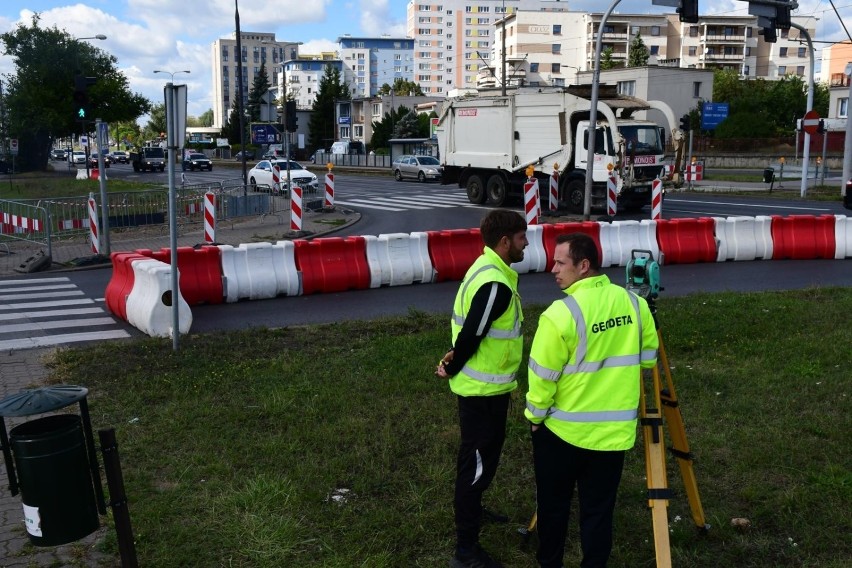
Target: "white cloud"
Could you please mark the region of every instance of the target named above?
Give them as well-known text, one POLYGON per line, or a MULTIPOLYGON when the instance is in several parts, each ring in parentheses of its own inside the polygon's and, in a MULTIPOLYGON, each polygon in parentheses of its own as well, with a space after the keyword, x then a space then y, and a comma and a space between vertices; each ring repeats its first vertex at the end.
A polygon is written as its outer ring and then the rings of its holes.
MULTIPOLYGON (((365 36, 374 36, 389 35, 393 37, 405 37, 406 26, 404 21, 396 21, 391 18, 388 4, 390 0, 360 0, 360 26, 365 36)), ((398 2, 402 0, 393 0, 398 2)))

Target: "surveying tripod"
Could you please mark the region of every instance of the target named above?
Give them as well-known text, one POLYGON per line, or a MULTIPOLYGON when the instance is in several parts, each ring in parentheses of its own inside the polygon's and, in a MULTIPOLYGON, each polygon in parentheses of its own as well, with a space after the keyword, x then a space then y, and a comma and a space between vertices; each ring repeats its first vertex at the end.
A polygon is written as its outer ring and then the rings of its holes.
MULTIPOLYGON (((651 251, 634 251, 627 267, 627 289, 644 298, 647 302, 653 317, 659 343, 657 363, 651 371, 651 393, 646 397, 646 374, 640 371, 640 390, 639 423, 642 427, 648 492, 648 505, 651 510, 657 568, 672 568, 667 509, 672 492, 668 487, 663 427, 665 422, 669 425, 670 451, 678 462, 694 523, 699 530, 706 531, 711 527, 706 521, 693 468, 693 457, 690 451, 659 323, 655 301, 659 291, 659 265, 654 261, 651 251), (636 253, 645 253, 645 258, 636 253), (660 368, 664 371, 661 377, 660 368)), ((528 541, 537 524, 537 513, 534 513, 527 527, 521 528, 517 531, 528 541)))

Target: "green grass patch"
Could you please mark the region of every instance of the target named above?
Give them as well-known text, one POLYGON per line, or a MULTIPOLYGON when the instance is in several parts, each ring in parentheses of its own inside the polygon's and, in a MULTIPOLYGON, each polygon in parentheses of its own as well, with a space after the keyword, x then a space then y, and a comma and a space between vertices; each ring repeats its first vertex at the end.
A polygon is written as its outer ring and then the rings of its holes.
MULTIPOLYGON (((99 194, 99 181, 91 179, 76 180, 76 169, 68 170, 63 164, 51 166, 55 169, 44 172, 30 172, 6 176, 0 176, 0 199, 14 200, 25 199, 45 199, 61 197, 85 196, 92 192, 99 194)), ((163 187, 163 184, 126 181, 110 177, 107 168, 107 189, 108 193, 125 192, 139 192, 163 187)))
MULTIPOLYGON (((454 545, 452 498, 458 432, 455 397, 431 371, 449 343, 449 318, 412 311, 406 318, 186 336, 175 354, 170 340, 145 339, 58 351, 52 364, 52 381, 87 386, 94 429, 116 428, 140 566, 349 567, 444 566, 454 545)), ((852 557, 852 457, 849 353, 852 337, 846 314, 852 313, 852 289, 812 289, 785 293, 704 294, 658 301, 658 314, 690 442, 702 503, 712 530, 701 535, 694 528, 678 468, 669 458, 669 483, 677 493, 668 510, 673 564, 682 567, 847 567, 852 557), (729 524, 735 517, 749 518, 752 527, 741 533, 729 524)), ((496 480, 486 495, 487 507, 510 515, 511 523, 484 526, 483 545, 509 567, 534 567, 534 551, 523 548, 516 530, 527 523, 534 510, 535 493, 528 428, 522 416, 527 372, 522 368, 521 387, 513 394, 506 446, 496 480)), ((628 455, 618 505, 612 567, 654 566, 654 549, 641 440, 628 455)), ((569 531, 566 567, 580 563, 575 516, 569 531)), ((528 350, 542 307, 527 308, 524 329, 528 350)), ((106 551, 118 554, 114 536, 108 537, 106 551)))

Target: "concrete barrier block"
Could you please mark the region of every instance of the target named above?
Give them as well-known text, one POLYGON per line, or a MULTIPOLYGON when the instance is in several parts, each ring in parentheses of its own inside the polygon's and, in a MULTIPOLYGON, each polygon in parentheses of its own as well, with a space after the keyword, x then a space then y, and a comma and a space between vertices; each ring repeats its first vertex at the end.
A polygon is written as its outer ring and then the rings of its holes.
POLYGON ((529 243, 524 252, 524 260, 520 262, 511 264, 511 267, 520 274, 531 272, 541 272, 545 270, 547 263, 547 253, 545 249, 543 238, 544 232, 543 225, 529 225, 526 232, 527 239, 529 243))
POLYGON ((280 241, 275 244, 267 242, 241 244, 237 247, 226 245, 219 245, 220 253, 222 257, 222 271, 225 282, 225 297, 227 302, 235 302, 241 299, 270 299, 282 294, 299 295, 299 277, 294 258, 294 247, 292 241, 280 241))
POLYGON ((423 283, 430 283, 435 281, 436 273, 429 254, 428 233, 424 232, 414 232, 410 234, 413 259, 414 275, 414 280, 423 283))
POLYGON ((836 244, 835 259, 843 259, 852 257, 852 217, 848 217, 843 215, 835 215, 835 238, 836 244))
POLYGON ((364 236, 366 247, 367 262, 370 274, 370 288, 379 288, 383 283, 383 275, 387 273, 389 267, 384 265, 387 261, 386 255, 382 255, 380 251, 381 245, 376 236, 370 235, 364 236))
POLYGON ((635 221, 631 220, 600 223, 600 241, 602 254, 601 267, 620 266, 626 266, 632 258, 632 250, 646 250, 651 252, 655 260, 662 264, 656 232, 656 221, 650 220, 635 221))
POLYGON ((404 233, 393 233, 378 235, 378 249, 382 262, 382 283, 392 286, 413 284, 414 280, 415 269, 413 259, 412 243, 411 235, 404 233))

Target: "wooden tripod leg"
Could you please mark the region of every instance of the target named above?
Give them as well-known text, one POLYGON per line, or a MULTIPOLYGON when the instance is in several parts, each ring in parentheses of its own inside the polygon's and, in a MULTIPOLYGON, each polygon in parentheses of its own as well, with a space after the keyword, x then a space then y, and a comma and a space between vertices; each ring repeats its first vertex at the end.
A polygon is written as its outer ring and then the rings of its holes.
POLYGON ((678 463, 689 503, 693 520, 698 528, 705 531, 709 529, 700 499, 697 482, 693 468, 693 459, 686 436, 684 425, 661 334, 658 329, 659 344, 658 353, 659 359, 664 371, 666 382, 666 387, 660 391, 660 395, 663 413, 672 445, 670 449, 678 463))
POLYGON ((667 510, 670 493, 667 484, 664 441, 660 406, 660 372, 656 366, 653 370, 653 407, 647 404, 643 381, 640 390, 640 422, 642 426, 646 463, 646 472, 648 491, 648 504, 652 514, 656 559, 656 568, 671 568, 671 554, 669 536, 667 510))

